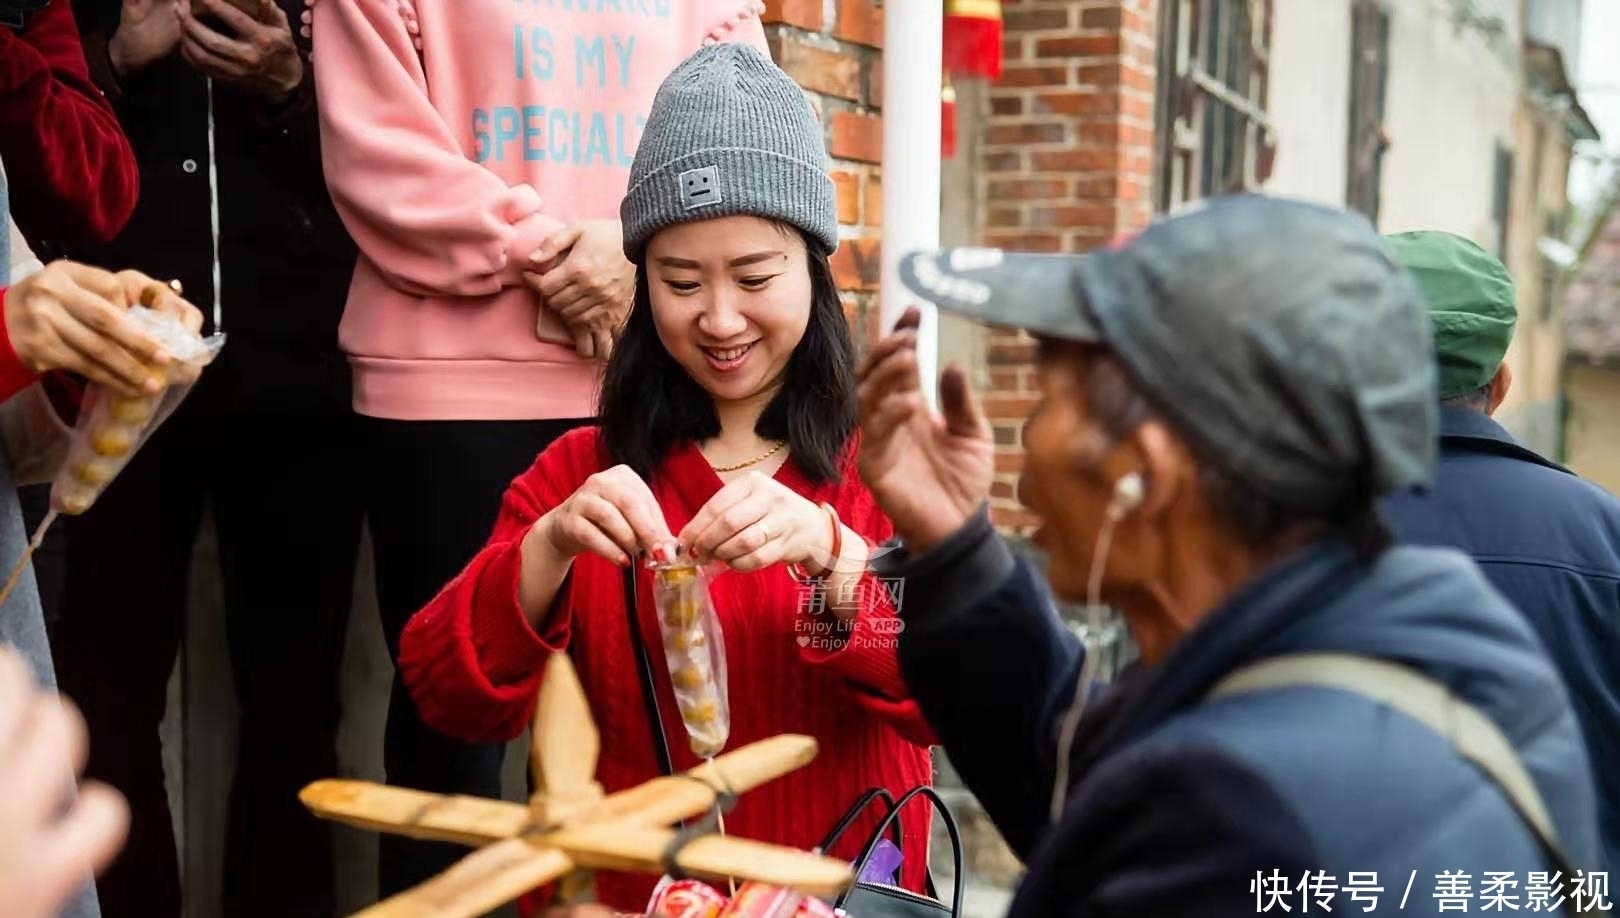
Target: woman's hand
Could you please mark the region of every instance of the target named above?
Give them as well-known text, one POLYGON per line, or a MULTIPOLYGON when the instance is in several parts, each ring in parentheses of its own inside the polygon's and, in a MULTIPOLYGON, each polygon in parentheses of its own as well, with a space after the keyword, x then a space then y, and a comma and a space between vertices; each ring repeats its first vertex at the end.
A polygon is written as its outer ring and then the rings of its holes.
POLYGON ((680 534, 679 541, 700 561, 717 560, 740 572, 755 571, 779 562, 804 564, 819 571, 832 567, 833 529, 829 517, 820 507, 763 473, 751 472, 728 483, 701 508, 680 534))
POLYGON ((534 529, 562 559, 569 560, 583 553, 595 554, 621 565, 628 565, 637 551, 644 550, 657 557, 660 552, 673 552, 673 541, 661 508, 646 483, 627 466, 619 465, 591 476, 564 502, 540 518, 534 529))
POLYGON ((202 5, 229 33, 221 33, 198 19, 191 8, 191 0, 175 0, 173 12, 182 32, 180 43, 182 54, 195 69, 211 78, 252 91, 274 101, 284 101, 304 79, 304 66, 287 16, 273 0, 259 0, 257 17, 246 13, 224 0, 201 0, 202 5))
POLYGON ((126 313, 131 305, 143 302, 156 311, 174 316, 193 332, 202 326, 202 314, 168 287, 137 271, 115 273, 67 261, 57 261, 11 288, 5 295, 3 309, 5 326, 15 353, 35 373, 58 370, 76 373, 130 396, 159 392, 166 382, 161 371, 172 359, 136 326, 126 313))
POLYGON ((540 296, 546 307, 554 311, 574 335, 577 354, 587 359, 606 360, 633 304, 636 270, 623 254, 622 226, 618 220, 596 219, 582 221, 553 233, 529 258, 535 270, 524 273, 525 283, 540 296))
POLYGON ((171 54, 180 43, 181 31, 178 19, 167 9, 165 0, 122 0, 118 24, 108 43, 108 58, 119 79, 125 80, 171 54))

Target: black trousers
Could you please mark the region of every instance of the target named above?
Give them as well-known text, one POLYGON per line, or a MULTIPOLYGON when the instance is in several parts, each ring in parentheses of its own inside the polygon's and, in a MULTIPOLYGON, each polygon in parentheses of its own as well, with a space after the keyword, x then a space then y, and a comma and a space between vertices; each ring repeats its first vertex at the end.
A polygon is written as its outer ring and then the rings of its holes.
POLYGON ((190 563, 205 508, 211 506, 217 528, 229 655, 240 716, 237 767, 230 791, 222 913, 237 918, 332 918, 336 910, 332 827, 307 814, 296 794, 310 780, 338 775, 335 743, 340 713, 340 672, 362 521, 356 462, 358 425, 343 393, 324 390, 318 406, 276 409, 242 395, 223 356, 179 410, 152 438, 86 516, 63 520, 39 561, 58 674, 63 690, 83 709, 92 739, 87 774, 120 789, 130 800, 133 826, 127 847, 97 885, 105 918, 175 918, 181 911, 180 877, 158 732, 166 707, 166 686, 184 636, 190 563))
MULTIPOLYGON (((396 658, 405 623, 461 571, 491 536, 504 491, 555 438, 588 420, 515 421, 394 421, 362 418, 364 449, 369 458, 367 508, 373 542, 380 613, 391 656, 396 658)), ((426 727, 396 672, 387 720, 384 759, 389 784, 437 792, 499 797, 504 744, 465 744, 426 727)), ((379 887, 383 898, 409 888, 442 871, 469 852, 465 847, 383 836, 379 852, 379 887)))

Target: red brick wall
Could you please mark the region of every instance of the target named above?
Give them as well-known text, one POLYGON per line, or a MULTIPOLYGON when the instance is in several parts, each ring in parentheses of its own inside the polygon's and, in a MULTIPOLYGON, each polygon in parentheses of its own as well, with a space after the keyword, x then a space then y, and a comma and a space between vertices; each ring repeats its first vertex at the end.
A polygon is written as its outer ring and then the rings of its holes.
POLYGON ((881 273, 879 238, 881 225, 882 83, 881 64, 882 12, 869 0, 767 0, 764 21, 773 59, 807 91, 821 116, 833 165, 842 240, 832 264, 857 341, 863 345, 875 334, 878 322, 877 292, 881 273))
MULTIPOLYGON (((1004 0, 1004 73, 992 89, 982 162, 987 209, 986 244, 1014 249, 1050 252, 1088 250, 1124 231, 1144 225, 1150 217, 1154 129, 1155 49, 1153 0, 1004 0)), ((1017 504, 1013 487, 1023 463, 1018 432, 1035 399, 1031 342, 1021 334, 993 329, 986 335, 989 378, 986 405, 998 445, 992 511, 999 526, 1016 532, 1030 528, 1035 518, 1017 504)))

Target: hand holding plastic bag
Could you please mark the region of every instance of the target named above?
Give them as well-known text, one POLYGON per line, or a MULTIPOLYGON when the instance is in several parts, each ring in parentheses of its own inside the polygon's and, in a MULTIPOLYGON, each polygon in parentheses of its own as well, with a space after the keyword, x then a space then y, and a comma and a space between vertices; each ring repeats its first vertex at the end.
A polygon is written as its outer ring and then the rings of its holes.
POLYGON ((171 359, 159 369, 165 385, 155 393, 135 397, 113 392, 96 383, 86 388, 66 460, 52 482, 50 509, 0 592, 0 605, 8 598, 58 514, 78 515, 86 512, 162 422, 168 418, 189 393, 205 367, 213 361, 224 344, 224 335, 216 334, 205 339, 189 329, 174 315, 135 305, 127 314, 140 330, 157 342, 171 359))

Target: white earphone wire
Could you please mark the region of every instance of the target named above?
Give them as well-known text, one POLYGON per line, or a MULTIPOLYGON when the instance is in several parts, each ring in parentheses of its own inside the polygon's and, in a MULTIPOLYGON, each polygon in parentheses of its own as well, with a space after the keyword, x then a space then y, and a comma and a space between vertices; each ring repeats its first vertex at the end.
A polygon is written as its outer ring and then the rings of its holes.
POLYGON ((1102 610, 1100 599, 1100 586, 1115 525, 1142 501, 1142 482, 1139 474, 1133 473, 1119 481, 1115 489, 1115 497, 1098 532, 1087 580, 1087 632, 1083 644, 1084 655, 1072 703, 1065 713, 1059 733, 1050 809, 1051 822, 1055 825, 1061 816, 1067 798, 1072 744, 1089 697, 1101 648, 1102 610))

